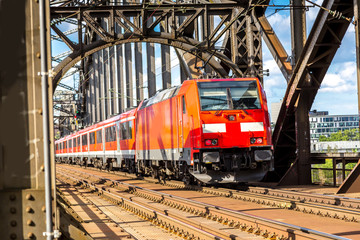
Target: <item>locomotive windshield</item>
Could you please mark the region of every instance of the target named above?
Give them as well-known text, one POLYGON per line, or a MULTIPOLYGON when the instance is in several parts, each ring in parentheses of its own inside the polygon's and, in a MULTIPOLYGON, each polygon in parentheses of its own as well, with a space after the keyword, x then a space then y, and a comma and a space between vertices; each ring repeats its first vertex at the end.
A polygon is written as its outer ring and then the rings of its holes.
POLYGON ((202 82, 198 83, 199 91, 200 98, 201 110, 230 110, 253 109, 259 109, 261 108, 256 81, 215 81, 213 82, 202 82))

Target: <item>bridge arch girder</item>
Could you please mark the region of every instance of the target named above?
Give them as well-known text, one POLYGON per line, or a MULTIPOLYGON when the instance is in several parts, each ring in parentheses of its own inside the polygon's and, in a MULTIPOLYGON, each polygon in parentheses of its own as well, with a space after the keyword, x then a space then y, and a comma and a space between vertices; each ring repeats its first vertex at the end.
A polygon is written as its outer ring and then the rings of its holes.
POLYGON ((202 45, 202 42, 196 40, 188 37, 174 38, 172 34, 166 33, 155 33, 146 37, 142 35, 135 35, 131 33, 122 34, 120 37, 111 41, 98 40, 87 45, 86 45, 81 49, 75 50, 67 57, 58 64, 54 69, 53 85, 55 89, 58 84, 67 71, 78 62, 96 52, 109 47, 116 45, 128 43, 145 42, 164 44, 180 49, 197 57, 208 64, 214 71, 218 73, 220 77, 227 77, 228 73, 214 57, 218 58, 224 64, 230 69, 231 69, 234 76, 241 77, 242 75, 241 71, 237 65, 233 63, 230 59, 221 52, 214 50, 205 49, 201 51, 195 50, 202 45))

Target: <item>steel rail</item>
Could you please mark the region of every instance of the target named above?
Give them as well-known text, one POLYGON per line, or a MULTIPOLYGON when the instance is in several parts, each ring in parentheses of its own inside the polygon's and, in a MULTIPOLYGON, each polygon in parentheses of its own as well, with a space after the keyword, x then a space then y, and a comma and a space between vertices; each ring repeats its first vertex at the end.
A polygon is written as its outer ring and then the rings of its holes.
MULTIPOLYGON (((297 226, 276 221, 238 212, 233 210, 218 206, 207 204, 184 198, 139 187, 134 185, 101 177, 94 174, 85 173, 92 178, 98 177, 101 182, 108 181, 112 183, 112 187, 116 186, 116 187, 126 191, 128 190, 132 193, 136 195, 153 201, 159 203, 188 212, 231 226, 235 226, 244 231, 253 232, 267 237, 273 233, 277 236, 286 236, 290 234, 296 235, 297 239, 347 239, 341 237, 297 226)), ((81 174, 84 174, 80 171, 72 169, 69 171, 77 172, 81 174)), ((105 187, 102 191, 106 191, 105 187)))
POLYGON ((328 195, 324 195, 313 193, 296 192, 292 191, 281 190, 269 188, 259 187, 248 187, 248 191, 256 193, 259 193, 267 195, 283 197, 289 198, 296 199, 300 201, 329 204, 330 205, 340 206, 349 208, 360 209, 360 199, 346 197, 342 196, 328 195))
MULTIPOLYGON (((180 236, 182 236, 187 239, 214 239, 218 240, 223 239, 208 232, 201 229, 188 224, 188 223, 179 220, 155 210, 135 202, 133 200, 127 199, 118 195, 104 190, 104 188, 100 188, 90 184, 84 180, 79 179, 74 177, 67 174, 63 174, 68 178, 75 182, 82 183, 86 188, 91 189, 97 193, 99 193, 112 202, 117 205, 141 217, 146 220, 150 221, 156 225, 164 227, 172 232, 176 233, 180 236)), ((205 226, 200 226, 203 228, 205 226)))
MULTIPOLYGON (((288 191, 272 189, 268 189, 272 194, 268 195, 264 194, 267 188, 259 188, 259 192, 254 191, 259 187, 251 187, 248 189, 255 189, 250 192, 224 188, 214 188, 190 185, 186 185, 182 182, 173 180, 165 183, 166 186, 178 188, 183 188, 202 192, 209 194, 231 198, 280 208, 299 211, 306 213, 319 215, 320 216, 333 218, 356 222, 360 222, 360 200, 345 198, 346 197, 316 195, 303 193, 297 193, 288 191), (338 203, 342 201, 342 204, 331 204, 334 203, 338 203), (303 198, 295 197, 296 196, 303 196, 303 198), (311 197, 315 198, 311 201, 311 197), (289 194, 286 197, 285 194, 289 194)), ((143 180, 154 183, 158 183, 158 180, 144 176, 143 180)), ((136 177, 132 177, 131 175, 127 174, 116 173, 116 174, 135 179, 139 179, 136 177)))

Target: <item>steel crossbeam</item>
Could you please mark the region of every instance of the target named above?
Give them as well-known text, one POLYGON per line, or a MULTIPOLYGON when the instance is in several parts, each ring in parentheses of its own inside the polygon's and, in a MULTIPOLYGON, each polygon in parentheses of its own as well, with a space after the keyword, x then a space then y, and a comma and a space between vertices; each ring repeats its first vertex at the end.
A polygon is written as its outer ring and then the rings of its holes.
POLYGON ((68 69, 76 62, 101 49, 118 44, 134 42, 154 42, 172 46, 194 55, 205 62, 221 77, 227 77, 230 69, 234 75, 239 77, 257 74, 261 78, 262 66, 260 33, 250 24, 251 20, 245 20, 245 16, 251 12, 259 1, 239 1, 235 2, 218 3, 160 4, 139 4, 116 6, 105 6, 51 7, 52 28, 69 47, 73 51, 70 55, 54 68, 56 74, 54 81, 55 86, 68 69), (56 23, 76 18, 80 23, 85 22, 89 31, 97 36, 95 41, 86 43, 80 38, 77 45, 58 30, 56 23), (241 51, 237 48, 222 50, 216 50, 215 45, 219 43, 223 38, 234 46, 241 46, 246 49, 252 49, 252 53, 241 51), (201 41, 196 38, 194 31, 200 21, 204 27, 199 32, 201 41), (221 16, 221 20, 216 27, 211 19, 215 16, 221 16), (230 41, 227 35, 231 28, 236 36, 230 41), (239 55, 240 51, 242 55, 236 58, 237 62, 231 61, 231 55, 239 55), (108 25, 106 29, 100 24, 105 19, 108 25), (153 20, 151 24, 144 24, 151 16, 153 20), (159 27, 162 23, 167 23, 166 27, 159 27), (248 67, 248 62, 252 62, 252 66, 248 67), (239 38, 243 44, 237 43, 239 38), (132 21, 140 18, 142 21, 132 21), (122 33, 116 29, 123 29, 122 33), (254 32, 249 38, 250 32, 254 32), (245 21, 249 23, 244 25, 245 21))

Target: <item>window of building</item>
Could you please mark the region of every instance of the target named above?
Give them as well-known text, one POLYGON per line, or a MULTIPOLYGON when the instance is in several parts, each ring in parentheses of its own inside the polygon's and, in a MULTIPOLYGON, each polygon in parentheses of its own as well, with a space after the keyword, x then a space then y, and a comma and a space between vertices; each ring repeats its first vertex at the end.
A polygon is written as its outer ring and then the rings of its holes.
POLYGON ((353 123, 351 122, 346 122, 346 126, 353 126, 353 123))

